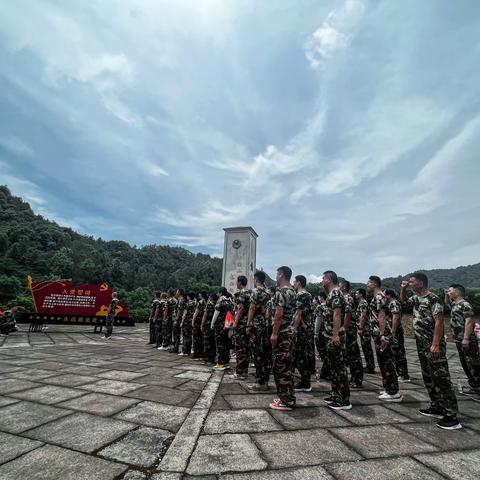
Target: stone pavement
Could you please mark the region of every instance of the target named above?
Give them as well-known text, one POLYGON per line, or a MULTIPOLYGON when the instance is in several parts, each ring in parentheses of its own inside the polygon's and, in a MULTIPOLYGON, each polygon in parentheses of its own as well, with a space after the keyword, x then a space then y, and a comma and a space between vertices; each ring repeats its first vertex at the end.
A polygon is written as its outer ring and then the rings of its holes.
MULTIPOLYGON (((315 383, 312 393, 297 394, 298 408, 291 412, 275 412, 267 408, 275 393, 264 394, 250 393, 246 386, 255 379, 239 382, 229 373, 214 372, 201 362, 156 350, 146 344, 147 328, 142 324, 134 328, 116 329, 112 340, 104 341, 89 328, 52 326, 44 333, 20 332, 0 340, 0 480, 79 480, 88 479, 165 480, 185 478, 242 480, 357 479, 476 479, 480 470, 480 402, 459 394, 460 418, 465 428, 458 431, 444 431, 434 427, 434 420, 417 414, 418 407, 426 405, 427 398, 421 379, 413 341, 407 340, 409 363, 414 382, 402 385, 404 404, 383 404, 377 398, 381 383, 380 375, 367 375, 364 390, 352 392, 353 410, 340 412, 331 411, 322 400, 330 388, 326 382, 315 383)), ((455 385, 466 382, 453 346, 449 346, 450 367, 455 385)))

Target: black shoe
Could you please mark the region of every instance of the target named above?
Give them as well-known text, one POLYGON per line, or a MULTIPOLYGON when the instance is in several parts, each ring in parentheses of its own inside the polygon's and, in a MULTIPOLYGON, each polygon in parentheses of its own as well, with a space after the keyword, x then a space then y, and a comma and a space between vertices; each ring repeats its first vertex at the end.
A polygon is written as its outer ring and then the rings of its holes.
POLYGON ((426 408, 428 409, 419 409, 419 413, 424 416, 432 417, 437 418, 443 418, 444 414, 442 410, 438 409, 434 409, 431 407, 426 408))
POLYGON ((460 429, 463 427, 462 426, 456 417, 446 415, 435 425, 438 427, 444 429, 451 430, 460 429))
POLYGON ((296 392, 311 392, 312 390, 311 384, 308 384, 299 382, 299 383, 294 386, 295 393, 296 392))
POLYGON ((331 404, 334 403, 334 400, 332 396, 328 396, 330 397, 326 397, 323 399, 327 404, 331 404))
POLYGON ((350 403, 344 403, 342 404, 337 402, 333 402, 328 404, 328 407, 335 410, 348 410, 352 409, 352 404, 350 403))

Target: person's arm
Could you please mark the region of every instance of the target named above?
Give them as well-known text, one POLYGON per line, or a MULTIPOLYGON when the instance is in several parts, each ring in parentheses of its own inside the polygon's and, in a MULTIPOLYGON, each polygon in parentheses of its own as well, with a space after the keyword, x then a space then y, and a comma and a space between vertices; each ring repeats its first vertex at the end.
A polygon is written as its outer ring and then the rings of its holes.
POLYGON ((276 347, 278 342, 278 334, 282 323, 284 311, 284 308, 280 306, 277 306, 275 310, 275 314, 272 334, 271 337, 271 341, 272 347, 276 347))
POLYGON ((384 309, 381 309, 379 312, 378 316, 379 328, 379 333, 380 337, 383 337, 385 333, 386 325, 387 324, 386 313, 384 309))
POLYGON ((336 347, 341 346, 341 342, 340 340, 339 333, 341 322, 341 315, 342 311, 341 307, 338 307, 333 310, 333 329, 332 342, 336 347))
POLYGON ((185 320, 187 316, 188 308, 189 307, 185 308, 184 309, 182 312, 182 316, 181 323, 183 326, 183 323, 185 320))
POLYGON ((239 303, 233 327, 235 332, 237 330, 239 321, 242 317, 244 309, 244 305, 243 303, 239 303))
POLYGON ((395 336, 397 330, 400 323, 400 315, 397 313, 393 313, 392 316, 392 331, 395 336))
POLYGON ((346 332, 348 332, 349 331, 352 314, 350 310, 346 311, 345 310, 344 321, 344 327, 346 332))
POLYGON ((363 336, 364 334, 366 324, 367 320, 367 309, 363 304, 361 308, 360 321, 359 332, 360 336, 363 336))
POLYGON ((430 349, 432 360, 437 360, 440 356, 440 344, 444 334, 444 318, 443 312, 437 314, 433 316, 435 322, 434 333, 433 341, 430 349))
POLYGON ((163 311, 163 322, 166 322, 167 321, 168 313, 168 304, 165 304, 163 311))
POLYGON ((465 326, 464 337, 462 342, 462 346, 464 349, 468 349, 470 344, 470 338, 472 333, 474 329, 474 321, 473 317, 467 317, 465 320, 465 326))
POLYGON ((212 319, 211 324, 211 328, 213 331, 217 318, 219 317, 220 313, 219 306, 218 309, 216 304, 215 309, 212 319))
POLYGON ((207 316, 208 318, 208 309, 206 305, 204 312, 203 317, 202 315, 201 327, 201 331, 203 332, 205 331, 207 316))
POLYGON ((404 305, 408 304, 407 289, 409 285, 409 282, 407 281, 402 281, 401 285, 400 296, 401 301, 404 305))

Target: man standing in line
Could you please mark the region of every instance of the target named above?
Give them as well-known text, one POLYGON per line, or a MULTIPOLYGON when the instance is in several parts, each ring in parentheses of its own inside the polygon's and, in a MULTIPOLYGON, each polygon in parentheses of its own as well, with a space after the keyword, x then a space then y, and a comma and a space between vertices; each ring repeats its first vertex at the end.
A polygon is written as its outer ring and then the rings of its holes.
POLYGON ((175 298, 173 289, 169 289, 167 295, 166 303, 163 312, 163 328, 162 332, 163 340, 163 349, 167 350, 171 347, 172 343, 172 334, 175 310, 177 302, 175 298))
POLYGON ((236 360, 236 366, 235 377, 239 379, 246 379, 248 375, 249 360, 248 357, 248 338, 246 334, 246 329, 248 313, 249 309, 251 292, 246 288, 248 281, 246 277, 242 275, 237 278, 237 287, 238 291, 236 297, 236 311, 234 327, 236 360))
POLYGON ((465 300, 465 288, 459 284, 452 284, 445 292, 445 303, 449 305, 451 309, 451 325, 454 339, 459 355, 460 362, 467 377, 470 388, 462 388, 460 393, 468 395, 480 395, 480 356, 477 339, 474 330, 474 313, 471 304, 465 300))
POLYGON ((215 294, 211 294, 208 298, 202 320, 201 329, 203 334, 204 340, 204 354, 203 358, 205 363, 211 364, 215 364, 216 351, 215 342, 215 334, 211 326, 212 321, 215 309, 216 302, 218 301, 218 296, 215 294))
POLYGON ((263 271, 257 271, 254 275, 254 283, 255 287, 252 292, 250 299, 250 303, 247 322, 246 333, 250 340, 253 346, 253 354, 256 371, 256 383, 251 390, 262 391, 267 391, 271 364, 271 348, 269 331, 266 316, 267 304, 269 300, 269 295, 266 289, 265 282, 266 276, 263 271))
POLYGON ((189 292, 187 295, 187 302, 181 320, 182 344, 182 352, 177 355, 182 356, 187 356, 191 355, 192 344, 193 316, 196 308, 196 304, 195 299, 196 296, 194 292, 189 292))
MULTIPOLYGON (((382 376, 384 390, 378 397, 381 401, 398 403, 403 401, 403 397, 399 392, 398 379, 391 345, 392 341, 392 333, 390 325, 388 321, 389 310, 387 300, 385 295, 381 288, 381 279, 377 276, 369 276, 367 284, 367 288, 372 297, 369 307, 369 320, 372 333, 374 340, 377 358, 382 376)), ((360 327, 361 332, 365 330, 365 324, 362 323, 360 327)))
POLYGON ((295 276, 294 287, 296 291, 296 303, 294 321, 294 333, 296 333, 294 360, 295 358, 295 364, 300 374, 300 382, 294 386, 295 392, 309 392, 312 390, 311 383, 311 376, 315 370, 315 354, 314 331, 314 322, 312 308, 312 296, 305 288, 307 283, 306 277, 302 275, 295 276))
POLYGON ((322 363, 319 373, 317 375, 319 379, 330 379, 330 368, 328 362, 328 342, 329 338, 326 334, 324 323, 326 300, 327 297, 325 292, 321 292, 318 296, 318 305, 315 310, 315 340, 318 353, 322 363))
POLYGON ((363 371, 370 374, 375 374, 375 366, 374 355, 372 347, 372 341, 369 317, 369 307, 366 298, 366 289, 361 288, 356 291, 355 296, 357 302, 356 315, 359 322, 359 334, 366 365, 363 371), (360 325, 364 325, 364 329, 360 331, 360 325))
POLYGON ((164 331, 163 322, 163 318, 165 306, 166 306, 167 296, 166 292, 162 292, 160 297, 160 301, 158 302, 156 311, 154 315, 154 319, 156 336, 156 344, 157 350, 164 350, 163 343, 163 329, 164 331))
POLYGON ((342 280, 340 283, 340 288, 345 300, 345 311, 344 326, 346 334, 346 354, 351 376, 350 383, 350 388, 361 388, 363 381, 363 368, 359 345, 358 344, 358 326, 353 297, 349 294, 350 288, 350 282, 346 280, 342 280))
POLYGON ((116 309, 119 301, 117 297, 117 293, 113 291, 112 295, 112 299, 109 306, 108 311, 106 318, 105 324, 106 326, 106 332, 104 338, 107 339, 111 337, 113 330, 113 326, 114 320, 116 313, 116 309))
POLYGON ((385 292, 390 312, 389 319, 391 320, 392 338, 392 349, 399 383, 407 383, 411 382, 409 374, 405 348, 404 332, 402 322, 402 308, 401 303, 397 300, 397 296, 394 290, 390 289, 386 289, 385 292))
POLYGON ((160 300, 161 292, 156 292, 155 297, 152 302, 151 309, 149 317, 149 340, 148 344, 155 344, 156 342, 155 322, 156 314, 160 300))
POLYGON ((193 345, 193 353, 192 358, 195 360, 199 360, 203 357, 204 345, 204 337, 202 329, 202 321, 206 306, 207 298, 207 292, 203 291, 198 294, 196 309, 193 316, 192 327, 193 335, 192 333, 193 345))
POLYGON ((231 295, 224 286, 218 292, 219 297, 216 303, 214 313, 211 324, 211 327, 215 334, 215 339, 217 362, 213 368, 216 370, 223 371, 230 368, 229 364, 230 360, 230 340, 227 332, 224 327, 225 323, 225 319, 228 313, 232 313, 234 306, 231 295))
POLYGON ((413 294, 409 299, 407 295, 408 281, 403 281, 401 285, 401 301, 405 304, 409 303, 413 306, 414 322, 414 329, 423 380, 432 404, 426 409, 420 409, 419 413, 426 416, 442 418, 436 425, 440 428, 452 430, 463 428, 457 419, 458 407, 457 400, 451 382, 446 354, 446 342, 444 336, 444 326, 443 307, 438 296, 428 290, 428 278, 424 273, 416 272, 410 278, 413 294))
POLYGON ((292 410, 296 402, 294 391, 293 334, 293 317, 296 306, 296 294, 290 282, 292 274, 292 270, 286 266, 278 267, 276 278, 277 284, 277 288, 273 302, 274 312, 274 321, 272 334, 270 339, 273 351, 273 361, 272 370, 279 398, 273 400, 269 407, 276 410, 292 410))
POLYGON ((346 364, 345 339, 345 332, 343 324, 345 311, 345 302, 344 297, 338 286, 338 279, 337 274, 333 271, 326 271, 323 275, 322 283, 327 294, 327 298, 325 307, 324 328, 326 335, 331 336, 327 347, 329 364, 331 371, 331 387, 332 391, 331 396, 324 399, 330 408, 337 410, 349 410, 353 407, 350 402, 350 393, 347 369, 346 364))
POLYGON ((181 338, 181 323, 184 311, 186 307, 185 294, 183 289, 178 289, 175 294, 177 302, 175 308, 175 314, 173 326, 173 346, 171 350, 172 353, 179 353, 180 342, 181 338))

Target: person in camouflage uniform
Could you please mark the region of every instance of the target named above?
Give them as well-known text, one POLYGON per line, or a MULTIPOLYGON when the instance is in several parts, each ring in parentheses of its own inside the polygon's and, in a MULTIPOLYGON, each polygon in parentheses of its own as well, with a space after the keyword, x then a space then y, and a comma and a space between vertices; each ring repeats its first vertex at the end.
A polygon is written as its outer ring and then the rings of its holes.
POLYGON ((232 313, 234 309, 234 305, 232 295, 228 292, 226 288, 222 287, 218 293, 219 297, 216 303, 214 314, 212 319, 211 326, 215 334, 215 339, 217 362, 213 368, 222 371, 229 368, 230 356, 230 340, 228 336, 228 333, 224 327, 225 322, 225 318, 228 312, 232 313))
POLYGON ((324 334, 329 337, 327 348, 329 363, 331 371, 331 395, 324 399, 330 408, 337 410, 348 410, 352 408, 350 401, 350 392, 346 361, 344 320, 345 312, 345 302, 344 297, 338 286, 338 278, 336 273, 332 271, 325 271, 322 282, 327 295, 327 299, 324 309, 324 334))
POLYGON ((363 381, 363 369, 360 348, 358 342, 358 324, 353 297, 349 294, 350 288, 350 282, 346 280, 342 280, 340 283, 340 290, 344 296, 345 304, 345 311, 344 326, 346 334, 346 354, 351 376, 350 383, 350 388, 361 388, 363 381))
POLYGON ((414 294, 409 299, 407 295, 408 281, 403 281, 401 288, 401 301, 405 304, 413 305, 414 323, 414 329, 419 359, 424 383, 431 400, 431 405, 427 408, 419 411, 423 416, 442 417, 436 426, 446 429, 458 429, 462 427, 457 418, 458 406, 455 394, 451 382, 446 353, 446 343, 444 335, 444 329, 443 306, 437 296, 428 290, 428 278, 424 273, 418 272, 413 274, 410 280, 414 294))
MULTIPOLYGON (((369 277, 367 284, 367 288, 372 297, 369 307, 369 321, 374 341, 377 358, 382 377, 384 391, 379 395, 379 399, 386 402, 403 402, 403 397, 399 392, 398 380, 392 348, 392 336, 391 323, 388 318, 390 313, 386 296, 381 289, 381 279, 374 275, 369 277)), ((361 331, 365 330, 363 322, 360 327, 361 331)))
POLYGON ((189 292, 187 295, 187 299, 186 306, 184 310, 181 322, 182 340, 182 352, 178 354, 181 356, 187 356, 191 355, 192 345, 193 316, 196 309, 196 296, 194 292, 189 292))
POLYGON ((105 322, 106 328, 106 332, 104 338, 107 339, 111 337, 113 330, 113 326, 116 313, 116 309, 119 301, 117 297, 117 293, 113 291, 112 295, 112 299, 108 309, 108 311, 105 322))
POLYGON ((158 350, 164 350, 163 343, 163 317, 166 304, 167 300, 167 292, 162 292, 160 297, 160 301, 158 302, 156 310, 154 314, 154 319, 156 339, 156 346, 158 350))
POLYGON ((363 371, 370 374, 375 374, 375 364, 374 355, 372 347, 372 338, 369 319, 369 307, 366 298, 366 289, 360 288, 355 293, 355 297, 357 302, 356 315, 358 324, 360 340, 361 345, 366 364, 363 371), (364 324, 364 329, 360 331, 360 324, 364 324))
POLYGON ((255 287, 251 294, 247 322, 246 333, 252 346, 253 355, 256 372, 256 384, 251 388, 254 390, 267 392, 271 366, 271 356, 272 352, 271 348, 270 337, 266 316, 267 305, 270 299, 269 295, 265 286, 266 274, 262 271, 257 271, 254 275, 254 279, 255 287))
POLYGON ((459 284, 452 284, 445 292, 445 303, 450 306, 451 311, 450 320, 454 340, 458 351, 460 362, 467 377, 470 388, 462 388, 460 393, 469 395, 473 394, 480 395, 480 356, 478 344, 474 329, 474 313, 471 304, 465 300, 465 288, 459 284))
POLYGON ((17 328, 15 318, 17 307, 13 307, 9 310, 7 310, 0 314, 0 335, 7 336, 12 333, 18 331, 18 326, 17 328))
POLYGON ((245 379, 248 375, 249 359, 248 351, 249 349, 249 339, 246 333, 247 320, 250 302, 251 291, 246 288, 248 281, 246 277, 242 275, 237 278, 237 287, 238 291, 236 297, 236 310, 234 327, 236 362, 235 378, 245 379))
POLYGON ((408 369, 405 347, 404 332, 402 322, 402 308, 401 303, 397 300, 397 296, 394 290, 386 288, 385 293, 387 299, 389 310, 389 319, 391 322, 390 326, 392 330, 392 342, 391 346, 394 358, 399 383, 409 383, 410 379, 408 369))
POLYGON ((211 327, 211 323, 213 318, 216 303, 218 300, 218 296, 215 294, 211 294, 208 298, 202 320, 201 329, 203 334, 204 342, 204 348, 203 350, 204 354, 203 358, 206 363, 215 363, 216 352, 215 341, 215 335, 214 331, 211 327))
POLYGON ((163 323, 162 330, 163 344, 162 342, 163 349, 169 349, 172 344, 172 335, 175 311, 177 302, 174 296, 174 291, 170 288, 167 293, 167 297, 163 312, 163 323))
POLYGON ((296 295, 295 291, 290 283, 292 272, 290 268, 286 266, 278 267, 276 278, 278 287, 273 302, 273 306, 275 310, 274 322, 272 334, 270 339, 273 351, 273 361, 272 370, 279 398, 272 401, 270 408, 278 410, 291 410, 295 406, 296 400, 294 392, 294 351, 293 344, 294 340, 293 325, 293 318, 296 306, 296 295))
POLYGON ((208 296, 206 292, 202 290, 198 295, 195 313, 194 312, 193 319, 193 331, 192 335, 193 345, 193 353, 192 358, 196 360, 203 358, 204 342, 204 338, 202 328, 202 321, 206 306, 208 296))
POLYGON ((329 337, 325 333, 324 324, 325 308, 327 295, 323 292, 321 292, 318 297, 318 303, 315 312, 315 341, 317 349, 322 365, 317 375, 317 379, 330 379, 330 368, 328 362, 328 349, 327 349, 329 337))
POLYGON ((152 344, 152 345, 156 343, 156 339, 155 322, 156 314, 160 300, 161 292, 156 292, 155 297, 152 302, 151 307, 149 318, 149 343, 147 344, 152 344))
POLYGON ((171 351, 173 353, 179 353, 180 342, 181 338, 181 324, 184 312, 186 306, 185 293, 183 289, 178 289, 176 292, 176 298, 177 302, 175 308, 175 313, 173 327, 173 345, 171 351))
POLYGON ((315 354, 314 325, 312 296, 305 288, 307 282, 306 277, 302 275, 295 276, 294 287, 296 291, 296 307, 294 319, 294 333, 296 333, 294 358, 296 367, 300 374, 300 382, 294 386, 295 392, 309 392, 312 390, 311 383, 311 376, 315 371, 315 354))

